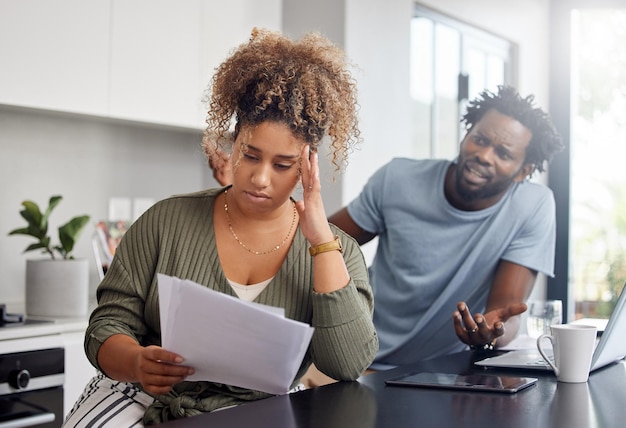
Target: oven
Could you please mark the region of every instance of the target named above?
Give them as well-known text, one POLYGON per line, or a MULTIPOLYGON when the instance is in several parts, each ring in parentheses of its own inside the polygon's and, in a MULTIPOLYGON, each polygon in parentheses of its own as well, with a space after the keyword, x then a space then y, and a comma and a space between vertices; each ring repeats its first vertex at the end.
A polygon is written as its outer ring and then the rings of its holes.
POLYGON ((61 427, 63 420, 64 348, 60 347, 5 353, 4 349, 0 354, 0 428, 36 427, 55 428, 61 427))

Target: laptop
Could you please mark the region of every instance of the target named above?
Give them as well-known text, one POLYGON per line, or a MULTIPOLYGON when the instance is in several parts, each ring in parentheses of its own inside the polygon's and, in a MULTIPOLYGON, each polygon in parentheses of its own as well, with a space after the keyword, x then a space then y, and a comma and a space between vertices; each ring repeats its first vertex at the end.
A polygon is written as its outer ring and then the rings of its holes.
MULTIPOLYGON (((620 294, 618 301, 607 323, 603 333, 599 336, 592 359, 590 371, 596 370, 609 364, 622 359, 626 356, 626 321, 626 285, 620 294)), ((552 370, 541 356, 536 348, 532 349, 521 349, 508 352, 504 354, 488 358, 473 363, 478 366, 498 368, 532 369, 539 370, 552 370)), ((551 354, 551 348, 547 346, 546 353, 551 354)))

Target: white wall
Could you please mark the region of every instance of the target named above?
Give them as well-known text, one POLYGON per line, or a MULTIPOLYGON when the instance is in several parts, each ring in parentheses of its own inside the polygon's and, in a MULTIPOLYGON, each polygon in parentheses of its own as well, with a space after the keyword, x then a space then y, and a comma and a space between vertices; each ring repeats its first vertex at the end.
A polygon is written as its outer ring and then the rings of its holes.
MULTIPOLYGON (((213 183, 200 146, 200 132, 173 130, 119 122, 112 122, 90 117, 4 107, 0 107, 0 199, 0 303, 8 303, 8 310, 18 310, 24 298, 25 259, 44 257, 38 251, 22 254, 23 250, 35 240, 22 236, 7 236, 9 231, 24 226, 25 222, 19 214, 23 199, 32 199, 44 210, 51 195, 59 194, 64 197, 50 217, 50 233, 54 243, 58 243, 57 227, 76 215, 89 214, 93 221, 107 218, 109 197, 161 199, 173 194, 199 190, 213 183)), ((93 224, 88 224, 76 246, 75 257, 87 257, 91 262, 91 294, 93 295, 98 280, 90 239, 94 229, 93 224)))
POLYGON ((413 12, 411 0, 351 0, 347 2, 346 47, 348 54, 358 67, 356 76, 359 82, 360 116, 363 144, 360 150, 354 154, 348 172, 344 178, 343 195, 344 204, 353 199, 358 193, 374 170, 396 156, 411 156, 411 137, 409 83, 410 21, 413 12))

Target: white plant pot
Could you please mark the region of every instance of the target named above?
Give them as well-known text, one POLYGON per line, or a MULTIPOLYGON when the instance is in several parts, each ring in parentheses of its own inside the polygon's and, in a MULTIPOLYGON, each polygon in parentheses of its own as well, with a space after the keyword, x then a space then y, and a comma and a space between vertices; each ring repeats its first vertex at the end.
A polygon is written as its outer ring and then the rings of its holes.
POLYGON ((26 287, 25 291, 26 311, 27 315, 46 317, 83 317, 87 315, 88 309, 89 275, 88 259, 62 260, 41 259, 43 260, 27 260, 26 269, 26 287))

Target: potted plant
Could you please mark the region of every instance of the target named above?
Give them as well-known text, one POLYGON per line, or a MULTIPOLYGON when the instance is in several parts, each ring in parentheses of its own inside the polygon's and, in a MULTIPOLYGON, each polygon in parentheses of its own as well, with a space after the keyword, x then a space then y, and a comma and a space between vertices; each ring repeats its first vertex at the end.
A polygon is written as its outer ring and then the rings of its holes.
POLYGON ((75 259, 72 253, 75 244, 80 234, 90 219, 88 215, 77 216, 58 228, 59 245, 53 245, 52 240, 48 232, 49 224, 48 220, 51 213, 62 199, 61 195, 51 196, 47 209, 43 213, 35 202, 28 200, 22 202, 23 209, 19 212, 27 223, 26 227, 18 228, 11 231, 8 235, 26 235, 35 238, 37 242, 30 244, 23 253, 39 250, 50 257, 43 259, 27 259, 25 296, 26 304, 26 314, 31 315, 49 317, 78 317, 86 315, 88 307, 88 294, 89 274, 88 263, 86 259, 75 259))

